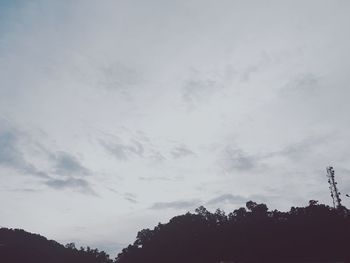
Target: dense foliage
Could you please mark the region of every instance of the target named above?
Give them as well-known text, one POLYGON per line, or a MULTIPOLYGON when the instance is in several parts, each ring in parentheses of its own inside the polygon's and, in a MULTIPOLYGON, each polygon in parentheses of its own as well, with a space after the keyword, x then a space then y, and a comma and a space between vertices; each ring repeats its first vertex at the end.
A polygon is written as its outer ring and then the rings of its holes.
POLYGON ((198 208, 195 214, 190 213, 172 218, 169 223, 156 226, 153 230, 145 229, 138 233, 136 241, 123 250, 116 259, 116 263, 139 263, 143 262, 162 263, 188 262, 195 263, 216 263, 222 260, 231 260, 237 262, 310 262, 341 261, 350 262, 350 221, 349 210, 343 207, 336 210, 325 205, 318 205, 316 201, 310 201, 309 206, 301 208, 292 207, 289 212, 269 211, 266 205, 250 201, 246 203, 246 208, 240 208, 227 215, 221 209, 212 214, 203 207, 198 208))
POLYGON ((48 240, 44 237, 36 234, 29 233, 23 230, 15 229, 15 230, 4 228, 0 228, 0 262, 7 263, 111 263, 113 262, 105 252, 101 251, 101 252, 96 249, 84 248, 76 249, 73 243, 64 246, 52 240, 48 240))

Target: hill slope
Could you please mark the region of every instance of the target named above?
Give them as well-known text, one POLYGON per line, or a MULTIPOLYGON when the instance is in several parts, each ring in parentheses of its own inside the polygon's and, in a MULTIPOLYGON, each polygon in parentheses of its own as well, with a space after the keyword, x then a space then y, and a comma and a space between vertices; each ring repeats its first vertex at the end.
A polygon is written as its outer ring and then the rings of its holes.
POLYGON ((44 237, 36 234, 29 233, 23 230, 2 228, 0 230, 0 262, 9 263, 108 263, 112 262, 104 252, 100 252, 97 250, 92 250, 88 248, 87 250, 76 250, 72 244, 66 247, 52 240, 48 240, 44 237))
POLYGON ((203 207, 198 208, 195 214, 190 213, 172 218, 167 224, 160 224, 152 230, 144 229, 138 233, 136 241, 120 253, 117 259, 117 263, 139 263, 143 262, 162 263, 188 263, 217 263, 223 260, 240 262, 350 262, 350 217, 349 211, 344 207, 334 209, 324 205, 320 205, 315 201, 310 201, 309 207, 293 208, 289 212, 269 211, 266 205, 249 201, 246 205, 247 209, 243 208, 238 209, 227 215, 221 209, 212 214, 203 207))

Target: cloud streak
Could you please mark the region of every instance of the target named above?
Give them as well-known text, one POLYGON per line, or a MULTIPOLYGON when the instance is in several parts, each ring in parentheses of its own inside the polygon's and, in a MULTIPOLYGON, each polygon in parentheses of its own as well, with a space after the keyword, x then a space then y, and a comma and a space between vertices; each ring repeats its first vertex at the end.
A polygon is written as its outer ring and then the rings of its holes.
POLYGON ((190 209, 195 207, 199 205, 201 201, 197 200, 191 200, 187 201, 181 201, 163 202, 156 202, 149 208, 154 210, 171 209, 190 209))
MULTIPOLYGON (((24 132, 17 131, 19 129, 12 128, 4 122, 1 122, 0 131, 0 166, 16 171, 20 175, 28 175, 38 179, 40 183, 52 188, 59 190, 70 189, 75 189, 83 193, 94 194, 94 192, 90 184, 87 180, 78 178, 92 173, 80 163, 79 160, 72 155, 66 152, 58 152, 54 154, 48 150, 40 147, 42 151, 41 153, 47 157, 47 162, 46 166, 53 166, 53 173, 60 176, 64 176, 65 178, 56 179, 50 169, 44 168, 40 169, 29 161, 25 156, 26 148, 30 136, 24 132)), ((28 188, 23 188, 16 188, 19 189, 23 189, 23 192, 29 192, 28 188)), ((35 189, 30 189, 31 191, 35 191, 35 189)))
POLYGON ((219 196, 218 196, 207 201, 206 204, 211 205, 219 205, 228 204, 241 205, 243 202, 243 204, 248 201, 248 199, 244 197, 239 195, 227 194, 223 194, 219 196))
POLYGON ((172 157, 175 159, 177 159, 189 156, 190 155, 194 155, 194 152, 189 149, 185 146, 184 145, 180 145, 180 146, 175 147, 171 152, 172 157))
POLYGON ((54 162, 54 173, 61 175, 71 176, 88 175, 92 173, 87 169, 87 168, 83 166, 77 158, 66 152, 58 152, 58 153, 52 156, 52 158, 54 162))
POLYGON ((89 182, 84 179, 80 178, 76 178, 58 179, 51 178, 45 182, 46 185, 54 189, 59 190, 63 190, 67 189, 76 190, 85 194, 96 195, 97 195, 93 189, 92 188, 89 182))
POLYGON ((111 154, 116 158, 120 160, 126 160, 133 156, 142 157, 144 152, 144 148, 142 144, 139 142, 135 140, 134 140, 127 144, 111 142, 100 141, 101 144, 106 151, 111 154))
POLYGON ((48 178, 48 175, 44 172, 39 170, 32 164, 26 160, 22 151, 19 144, 20 133, 15 130, 11 129, 2 128, 0 131, 0 165, 13 169, 21 173, 38 177, 43 178, 48 178))

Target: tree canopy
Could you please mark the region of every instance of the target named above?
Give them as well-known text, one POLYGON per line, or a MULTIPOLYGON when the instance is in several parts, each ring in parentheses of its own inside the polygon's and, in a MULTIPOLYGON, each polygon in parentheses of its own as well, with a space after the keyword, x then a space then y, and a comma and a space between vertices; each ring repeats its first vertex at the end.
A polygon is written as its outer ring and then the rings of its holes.
POLYGON ((20 229, 14 229, 0 228, 0 262, 9 263, 111 263, 113 262, 105 252, 89 248, 90 247, 77 249, 74 243, 70 243, 64 246, 53 240, 48 240, 44 237, 37 234, 33 234, 20 229))
POLYGON ((147 229, 142 230, 138 233, 135 243, 122 250, 116 259, 116 263, 130 263, 147 262, 160 263, 191 262, 212 263, 227 260, 238 262, 284 262, 349 261, 350 251, 348 240, 350 240, 350 220, 349 211, 344 207, 335 210, 312 199, 307 207, 292 207, 289 212, 269 211, 266 205, 250 201, 246 203, 246 207, 237 209, 227 215, 219 209, 212 213, 202 206, 195 210, 195 213, 187 213, 173 218, 166 224, 159 224, 153 230, 147 229))

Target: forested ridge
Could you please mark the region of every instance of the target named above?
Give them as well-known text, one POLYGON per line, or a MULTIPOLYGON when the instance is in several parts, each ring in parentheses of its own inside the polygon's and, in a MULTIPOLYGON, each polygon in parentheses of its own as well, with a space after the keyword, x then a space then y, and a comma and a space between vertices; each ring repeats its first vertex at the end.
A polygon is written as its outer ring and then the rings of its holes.
POLYGON ((68 244, 64 246, 55 241, 47 239, 41 235, 30 233, 20 229, 14 229, 0 228, 0 262, 3 263, 81 263, 112 263, 114 260, 109 259, 109 255, 104 252, 89 248, 90 247, 77 249, 73 243, 68 244))
MULTIPOLYGON (((282 212, 277 210, 269 211, 265 204, 260 204, 250 201, 246 203, 246 208, 239 208, 227 214, 219 209, 212 213, 202 206, 196 209, 194 213, 188 213, 174 217, 166 224, 159 223, 154 229, 144 229, 138 232, 135 242, 122 250, 114 261, 116 263, 142 263, 146 262, 159 263, 188 263, 215 263, 225 260, 239 262, 350 262, 350 212, 346 207, 332 208, 312 200, 307 207, 292 207, 288 212, 282 212)), ((62 262, 111 263, 112 261, 105 252, 92 249, 76 249, 73 244, 69 244, 65 247, 54 241, 50 241, 38 235, 30 234, 22 230, 0 229, 0 254, 1 262, 55 263, 62 262)))

